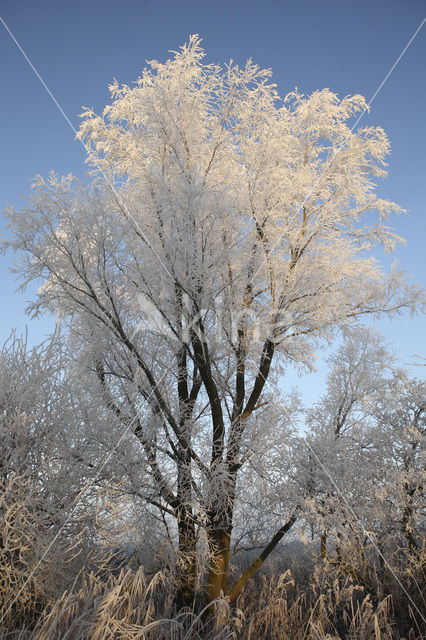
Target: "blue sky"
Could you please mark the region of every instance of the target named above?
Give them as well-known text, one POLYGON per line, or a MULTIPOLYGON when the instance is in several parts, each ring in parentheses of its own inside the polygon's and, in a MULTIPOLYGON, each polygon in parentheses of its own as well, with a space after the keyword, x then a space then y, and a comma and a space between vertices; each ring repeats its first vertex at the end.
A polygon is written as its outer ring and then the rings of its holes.
MULTIPOLYGON (((95 0, 64 2, 49 0, 0 0, 0 14, 33 63, 75 128, 79 126, 79 115, 84 104, 100 112, 109 100, 108 85, 115 76, 119 82, 130 83, 137 78, 147 59, 164 59, 193 33, 201 34, 208 60, 223 63, 231 59, 242 64, 249 56, 262 67, 271 67, 281 96, 295 88, 306 94, 326 87, 342 96, 358 92, 370 99, 426 15, 426 3, 422 0, 362 0, 355 3, 340 0, 262 1, 218 0, 214 2, 163 0, 123 0, 119 2, 95 0)), ((390 138, 392 146, 388 178, 379 185, 379 193, 409 210, 409 215, 394 219, 394 229, 408 241, 394 254, 416 283, 425 286, 426 186, 426 85, 424 79, 426 56, 426 23, 383 86, 360 124, 382 126, 390 138)), ((73 173, 82 177, 86 171, 84 149, 4 27, 0 24, 0 52, 2 83, 0 106, 0 210, 8 203, 19 207, 19 194, 29 193, 31 179, 37 174, 46 175, 52 169, 60 174, 73 173)), ((2 292, 0 315, 0 343, 8 336, 11 326, 21 331, 28 323, 30 342, 38 342, 54 326, 51 318, 28 322, 23 311, 34 290, 17 295, 14 275, 8 272, 14 255, 0 256, 2 292)), ((413 354, 426 356, 426 333, 423 318, 412 319, 405 315, 390 322, 381 322, 378 326, 394 342, 403 362, 411 362, 413 354)), ((319 360, 320 373, 298 381, 309 401, 322 390, 323 364, 319 360)), ((376 254, 389 265, 389 257, 376 254)), ((297 384, 294 374, 289 376, 290 381, 297 384)))

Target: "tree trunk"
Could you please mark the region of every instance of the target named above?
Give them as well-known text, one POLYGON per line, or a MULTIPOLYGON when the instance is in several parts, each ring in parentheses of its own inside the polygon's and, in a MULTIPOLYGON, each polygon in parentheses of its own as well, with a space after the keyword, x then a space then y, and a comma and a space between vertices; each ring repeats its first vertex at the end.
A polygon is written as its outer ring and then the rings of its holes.
POLYGON ((191 462, 188 450, 181 452, 181 458, 178 463, 178 489, 177 494, 179 505, 176 510, 178 530, 179 545, 177 565, 177 583, 176 600, 178 608, 191 605, 193 601, 196 575, 196 531, 193 510, 191 506, 192 497, 191 480, 191 462))
POLYGON ((196 538, 195 527, 192 515, 185 510, 185 513, 178 518, 178 527, 179 545, 177 565, 177 584, 176 601, 179 609, 184 606, 189 606, 193 603, 196 574, 196 538))
POLYGON ((320 557, 322 558, 326 558, 327 552, 327 532, 323 532, 321 535, 321 546, 320 557))
POLYGON ((221 596, 221 592, 226 596, 227 590, 227 583, 230 553, 230 544, 231 536, 229 532, 224 529, 217 529, 210 534, 209 546, 210 548, 210 561, 206 592, 207 603, 210 603, 221 596))

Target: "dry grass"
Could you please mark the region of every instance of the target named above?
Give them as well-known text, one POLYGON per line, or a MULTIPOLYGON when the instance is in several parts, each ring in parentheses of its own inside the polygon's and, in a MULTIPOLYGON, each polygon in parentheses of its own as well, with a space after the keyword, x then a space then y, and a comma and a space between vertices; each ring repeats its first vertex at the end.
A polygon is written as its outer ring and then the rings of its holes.
POLYGON ((189 608, 176 613, 174 609, 174 598, 169 573, 157 573, 148 585, 141 567, 135 572, 123 570, 117 577, 110 576, 105 585, 92 574, 88 577, 77 591, 63 594, 63 596, 46 608, 35 627, 30 631, 4 632, 1 638, 12 640, 62 640, 66 639, 79 640, 166 640, 172 638, 178 640, 212 639, 219 640, 230 640, 237 637, 235 633, 239 625, 238 615, 232 612, 226 600, 220 601, 215 619, 209 618, 205 609, 196 613, 189 608))
POLYGON ((0 617, 2 624, 12 626, 20 621, 30 624, 36 620, 48 602, 58 594, 61 572, 66 561, 61 556, 59 549, 55 548, 46 560, 40 563, 45 550, 49 545, 52 537, 49 533, 49 515, 44 507, 42 498, 26 477, 12 474, 7 482, 0 482, 0 592, 2 596, 0 602, 0 617))
MULTIPOLYGON (((3 630, 2 640, 236 640, 330 640, 336 638, 351 640, 401 640, 390 595, 377 604, 347 577, 339 576, 334 568, 322 563, 317 565, 310 577, 310 584, 296 585, 289 570, 271 577, 260 575, 241 594, 235 607, 230 607, 226 600, 217 601, 217 613, 214 618, 202 607, 175 611, 172 575, 167 571, 157 573, 151 581, 147 582, 142 567, 136 571, 124 570, 117 576, 110 576, 103 582, 93 573, 85 578, 79 587, 49 603, 33 628, 26 630, 3 630)), ((420 640, 423 636, 413 620, 410 631, 405 636, 407 640, 420 640)))
MULTIPOLYGON (((109 552, 111 548, 92 545, 92 554, 81 553, 76 564, 76 544, 67 549, 65 541, 52 547, 44 559, 44 549, 49 546, 53 531, 37 490, 23 478, 11 476, 0 494, 0 640, 332 640, 424 640, 421 624, 424 620, 419 612, 424 603, 424 557, 411 556, 401 549, 393 553, 393 569, 380 572, 365 555, 365 567, 358 567, 357 574, 368 576, 369 589, 365 589, 366 579, 359 581, 328 559, 298 553, 284 559, 276 553, 246 586, 233 607, 224 599, 217 601, 215 617, 203 606, 201 588, 192 608, 176 610, 174 572, 165 568, 148 580, 142 567, 131 569, 128 565, 117 572, 117 560, 109 552)), ((238 575, 242 567, 233 567, 238 575)))

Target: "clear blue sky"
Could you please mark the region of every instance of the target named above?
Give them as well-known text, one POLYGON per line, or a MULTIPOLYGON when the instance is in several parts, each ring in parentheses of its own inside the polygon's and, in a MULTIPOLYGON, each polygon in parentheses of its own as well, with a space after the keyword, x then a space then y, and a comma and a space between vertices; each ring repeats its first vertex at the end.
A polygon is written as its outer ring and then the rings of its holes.
MULTIPOLYGON (((82 104, 100 112, 109 99, 107 86, 114 76, 122 83, 131 83, 139 74, 147 59, 166 59, 169 50, 177 49, 191 33, 200 33, 209 60, 224 63, 231 59, 243 64, 249 56, 262 67, 271 67, 281 96, 297 86, 304 94, 326 87, 342 96, 358 92, 370 99, 426 14, 426 2, 422 0, 362 0, 354 3, 343 0, 301 0, 297 3, 283 0, 210 0, 124 0, 120 2, 93 0, 66 2, 55 0, 0 0, 0 14, 33 63, 74 126, 78 128, 82 104)), ((392 145, 388 179, 381 183, 379 193, 409 210, 409 215, 395 219, 394 226, 398 233, 407 239, 407 246, 399 248, 395 256, 418 284, 425 286, 426 128, 425 124, 426 102, 425 68, 426 58, 426 23, 373 102, 371 112, 363 117, 361 125, 381 125, 389 135, 392 145)), ((1 155, 0 160, 0 209, 9 203, 19 207, 19 194, 28 194, 31 179, 38 173, 45 175, 51 170, 83 176, 85 171, 83 148, 5 29, 0 24, 0 52, 2 83, 0 106, 1 155)), ((13 255, 0 257, 1 290, 0 343, 6 338, 11 327, 23 328, 28 321, 23 312, 25 302, 34 291, 21 295, 14 293, 17 285, 9 271, 13 255)), ((412 361, 412 354, 426 356, 426 346, 424 318, 411 319, 405 316, 379 325, 394 343, 404 362, 412 361)), ((30 341, 37 342, 54 326, 51 319, 29 322, 30 341)), ((309 400, 321 390, 321 374, 307 376, 301 383, 309 400)))

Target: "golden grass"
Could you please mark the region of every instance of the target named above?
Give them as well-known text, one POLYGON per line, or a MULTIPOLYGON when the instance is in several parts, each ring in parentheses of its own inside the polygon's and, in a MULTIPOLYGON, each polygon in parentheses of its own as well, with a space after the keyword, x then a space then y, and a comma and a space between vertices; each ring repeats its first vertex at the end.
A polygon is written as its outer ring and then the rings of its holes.
MULTIPOLYGON (((110 576, 103 582, 93 573, 85 577, 79 587, 48 603, 33 629, 3 629, 0 638, 10 640, 329 640, 336 638, 348 640, 393 640, 402 638, 398 633, 390 595, 376 604, 348 577, 339 576, 335 569, 321 562, 314 570, 309 584, 298 588, 289 570, 273 576, 259 575, 244 591, 238 599, 235 607, 230 607, 226 599, 218 600, 214 619, 206 609, 185 609, 175 612, 173 582, 169 572, 159 572, 148 582, 141 567, 136 571, 124 570, 117 576, 110 576)), ((421 640, 421 632, 414 620, 406 640, 421 640)))

